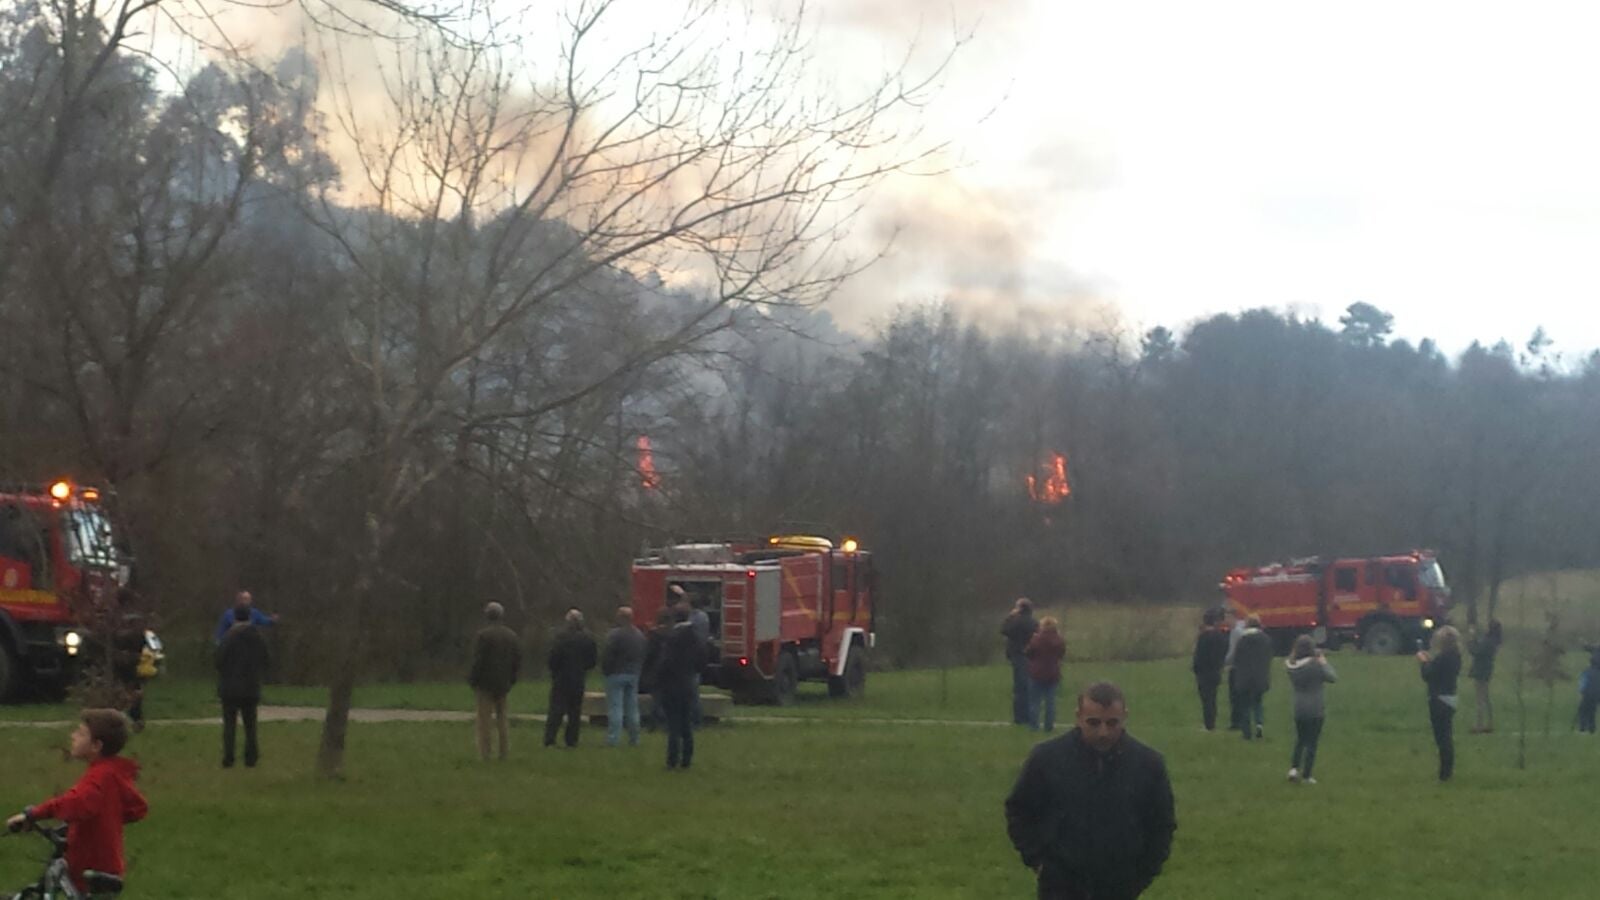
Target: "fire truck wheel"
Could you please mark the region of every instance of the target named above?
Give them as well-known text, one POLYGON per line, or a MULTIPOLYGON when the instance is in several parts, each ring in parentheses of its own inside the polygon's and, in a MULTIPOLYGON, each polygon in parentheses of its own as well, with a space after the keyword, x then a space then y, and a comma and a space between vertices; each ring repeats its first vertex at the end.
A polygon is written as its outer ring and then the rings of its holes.
POLYGON ((773 683, 773 698, 776 705, 785 706, 793 703, 798 689, 799 677, 798 663, 793 653, 781 652, 779 658, 777 670, 773 683))
POLYGON ((0 637, 0 702, 10 700, 14 694, 17 685, 19 668, 17 660, 9 645, 4 639, 0 637))
POLYGON ((1377 655, 1391 655, 1401 652, 1401 636, 1399 630, 1392 622, 1379 621, 1369 625, 1362 635, 1362 647, 1367 653, 1377 655))

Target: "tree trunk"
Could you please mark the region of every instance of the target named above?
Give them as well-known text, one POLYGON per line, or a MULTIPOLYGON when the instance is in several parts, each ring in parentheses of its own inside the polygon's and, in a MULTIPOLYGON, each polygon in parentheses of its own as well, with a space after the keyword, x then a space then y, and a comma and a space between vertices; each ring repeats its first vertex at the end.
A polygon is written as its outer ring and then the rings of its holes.
POLYGON ((341 777, 348 726, 348 721, 356 678, 355 667, 347 665, 340 668, 330 688, 317 759, 317 773, 321 778, 334 779, 341 777))

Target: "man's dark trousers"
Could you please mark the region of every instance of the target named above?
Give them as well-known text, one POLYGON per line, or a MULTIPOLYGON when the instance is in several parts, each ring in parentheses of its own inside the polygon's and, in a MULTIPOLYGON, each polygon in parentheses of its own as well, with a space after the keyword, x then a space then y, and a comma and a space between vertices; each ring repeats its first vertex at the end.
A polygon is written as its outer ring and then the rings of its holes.
POLYGON ((1019 656, 1010 660, 1013 676, 1013 724, 1028 725, 1033 724, 1032 712, 1029 708, 1028 700, 1030 683, 1026 657, 1019 656))
POLYGON ((567 747, 575 747, 578 743, 584 687, 581 682, 575 685, 552 682, 544 736, 544 746, 553 746, 564 718, 566 722, 565 743, 567 747))
POLYGON ((235 760, 236 734, 237 719, 242 718, 245 732, 244 762, 247 767, 255 767, 259 758, 259 752, 257 736, 257 724, 258 700, 242 701, 223 700, 223 767, 231 767, 235 760))
POLYGON ((1041 883, 1038 887, 1037 900, 1135 900, 1139 895, 1140 891, 1129 889, 1099 889, 1074 885, 1053 884, 1048 886, 1041 883))

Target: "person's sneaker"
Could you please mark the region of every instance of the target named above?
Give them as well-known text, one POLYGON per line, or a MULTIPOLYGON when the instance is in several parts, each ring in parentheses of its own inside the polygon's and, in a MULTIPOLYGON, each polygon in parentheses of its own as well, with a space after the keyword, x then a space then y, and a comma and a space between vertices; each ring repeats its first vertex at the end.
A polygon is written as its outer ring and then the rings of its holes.
POLYGON ((1307 776, 1303 781, 1304 784, 1309 785, 1315 785, 1318 783, 1316 778, 1307 776))
POLYGON ((1292 767, 1288 770, 1287 779, 1290 782, 1299 782, 1301 779, 1298 768, 1292 767))
POLYGON ((1264 727, 1258 724, 1255 728, 1255 737, 1258 739, 1264 739, 1264 727))

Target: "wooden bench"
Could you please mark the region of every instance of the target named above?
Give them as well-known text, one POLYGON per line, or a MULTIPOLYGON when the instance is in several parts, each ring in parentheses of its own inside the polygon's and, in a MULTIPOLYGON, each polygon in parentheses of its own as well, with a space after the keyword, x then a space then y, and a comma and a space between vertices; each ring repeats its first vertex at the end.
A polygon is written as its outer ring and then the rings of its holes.
MULTIPOLYGON (((726 717, 732 705, 731 695, 715 692, 702 692, 700 696, 702 719, 703 723, 715 723, 726 717)), ((604 692, 585 692, 581 709, 582 715, 588 719, 591 724, 606 724, 608 717, 607 701, 604 692)), ((648 717, 655 708, 655 696, 640 694, 639 701, 641 719, 648 717)))

